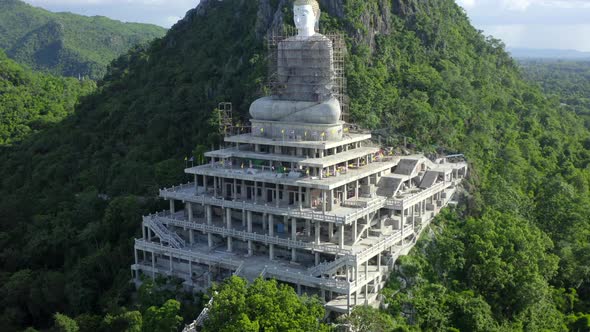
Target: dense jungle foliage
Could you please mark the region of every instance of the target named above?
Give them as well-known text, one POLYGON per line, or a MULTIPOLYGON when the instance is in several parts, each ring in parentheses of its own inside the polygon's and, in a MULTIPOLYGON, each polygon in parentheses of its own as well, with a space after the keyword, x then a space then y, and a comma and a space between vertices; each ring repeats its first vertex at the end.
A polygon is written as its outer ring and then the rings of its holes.
POLYGON ((518 60, 526 79, 541 86, 542 90, 548 95, 557 97, 563 105, 580 115, 586 122, 586 126, 590 128, 590 60, 581 61, 565 60, 518 60))
POLYGON ((105 74, 107 65, 114 59, 127 51, 131 47, 164 36, 166 29, 154 25, 131 23, 125 23, 98 16, 88 17, 67 13, 54 13, 28 5, 20 0, 0 0, 0 48, 5 50, 9 57, 36 70, 44 70, 58 75, 99 79, 105 74))
POLYGON ((73 113, 76 104, 79 98, 92 92, 97 85, 91 80, 81 81, 77 79, 57 77, 47 74, 35 73, 22 67, 10 59, 0 50, 0 146, 11 145, 24 139, 27 135, 46 128, 60 121, 68 115, 73 113))
MULTIPOLYGON (((590 134, 579 117, 526 81, 500 41, 485 37, 471 26, 465 13, 451 0, 348 0, 340 2, 320 1, 324 10, 322 25, 327 31, 345 31, 348 45, 347 74, 352 116, 356 122, 385 134, 389 144, 398 144, 402 135, 423 152, 464 151, 473 168, 461 206, 440 216, 409 256, 401 258, 384 294, 387 310, 358 309, 343 321, 365 329, 444 331, 587 331, 590 319, 590 195, 590 134)), ((139 235, 140 216, 164 206, 154 197, 160 187, 186 181, 182 173, 185 157, 218 142, 211 112, 219 101, 230 101, 244 118, 251 102, 260 92, 265 79, 264 31, 288 19, 288 0, 202 1, 199 8, 192 11, 163 38, 145 47, 137 47, 114 61, 96 93, 84 99, 76 113, 55 127, 36 134, 17 146, 1 151, 0 175, 0 267, 0 325, 15 331, 26 327, 75 326, 81 331, 95 331, 87 326, 103 326, 118 316, 120 324, 110 330, 138 331, 137 319, 152 319, 142 329, 159 325, 161 321, 177 322, 176 316, 191 317, 189 301, 179 295, 169 303, 170 293, 149 298, 140 294, 162 292, 162 287, 149 286, 135 297, 129 284, 133 237, 139 235)), ((231 322, 248 331, 262 331, 263 313, 245 309, 231 322)), ((239 296, 248 303, 249 288, 243 284, 239 296)), ((258 287, 274 289, 270 283, 258 287)))

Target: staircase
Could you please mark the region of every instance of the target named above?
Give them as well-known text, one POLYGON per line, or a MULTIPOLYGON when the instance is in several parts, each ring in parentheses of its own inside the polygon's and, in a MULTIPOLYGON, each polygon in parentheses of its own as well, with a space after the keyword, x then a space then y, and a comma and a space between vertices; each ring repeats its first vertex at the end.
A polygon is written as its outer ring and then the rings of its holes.
POLYGON ((144 221, 145 226, 149 227, 159 238, 161 242, 166 242, 170 246, 174 248, 179 249, 185 247, 186 243, 179 235, 171 231, 159 221, 154 216, 150 218, 145 218, 144 221))
POLYGON ((210 300, 208 303, 204 308, 195 321, 188 325, 181 331, 184 332, 195 332, 197 331, 197 327, 202 326, 203 326, 203 322, 208 318, 209 307, 210 308, 213 302, 213 298, 212 296, 210 300))
POLYGON ((348 262, 349 258, 348 256, 342 256, 331 262, 325 262, 308 269, 309 274, 313 276, 319 276, 323 274, 332 274, 336 272, 338 268, 344 265, 348 262))

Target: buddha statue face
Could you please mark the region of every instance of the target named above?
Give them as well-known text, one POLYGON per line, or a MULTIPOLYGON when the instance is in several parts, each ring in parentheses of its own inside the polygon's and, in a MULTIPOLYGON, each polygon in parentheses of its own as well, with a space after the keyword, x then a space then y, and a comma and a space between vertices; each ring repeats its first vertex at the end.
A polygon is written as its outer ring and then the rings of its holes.
POLYGON ((294 22, 298 32, 298 37, 309 37, 315 35, 315 27, 319 17, 319 5, 314 10, 313 1, 296 1, 294 7, 294 22))

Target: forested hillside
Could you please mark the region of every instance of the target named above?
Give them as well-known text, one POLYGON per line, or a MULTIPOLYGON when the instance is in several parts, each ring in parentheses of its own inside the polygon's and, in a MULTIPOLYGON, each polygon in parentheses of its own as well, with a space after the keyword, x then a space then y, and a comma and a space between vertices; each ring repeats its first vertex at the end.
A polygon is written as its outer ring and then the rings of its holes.
POLYGON ((155 25, 131 23, 125 23, 98 16, 88 17, 67 13, 54 13, 31 6, 19 0, 0 0, 0 49, 4 49, 9 57, 36 70, 46 70, 54 74, 74 77, 85 76, 94 79, 102 78, 110 61, 125 52, 134 45, 147 42, 164 35, 166 30, 155 25))
POLYGON ((42 130, 58 122, 73 112, 79 98, 92 92, 96 86, 93 81, 79 81, 78 79, 57 77, 47 74, 35 73, 22 67, 10 59, 0 50, 0 147, 14 144, 20 141, 30 134, 37 131, 42 130))
MULTIPOLYGON (((388 143, 397 144, 404 135, 423 152, 464 151, 473 168, 463 204, 438 219, 409 257, 400 260, 397 274, 384 292, 387 312, 359 312, 360 319, 388 318, 381 321, 401 329, 435 331, 583 331, 588 328, 590 305, 590 193, 590 134, 579 117, 523 79, 516 64, 507 54, 501 41, 487 38, 471 26, 463 11, 451 0, 324 0, 322 25, 326 30, 346 32, 348 48, 347 75, 353 120, 371 129, 386 129, 388 143)), ((138 47, 114 61, 96 93, 86 98, 72 117, 8 150, 0 161, 0 267, 1 326, 17 329, 32 325, 39 328, 51 326, 56 310, 75 318, 82 331, 92 331, 90 321, 109 324, 109 317, 145 318, 159 310, 145 310, 145 289, 134 302, 129 284, 133 237, 138 235, 141 215, 162 207, 155 198, 158 188, 183 181, 184 157, 218 142, 210 113, 219 101, 231 101, 243 118, 265 82, 264 32, 289 21, 288 1, 201 0, 201 5, 170 30, 166 37, 145 47, 138 47)), ((257 311, 243 308, 243 330, 256 331, 257 311)), ((167 312, 166 296, 151 296, 148 302, 167 312)))
POLYGON ((525 78, 535 84, 539 84, 544 92, 548 95, 557 97, 562 103, 564 107, 567 107, 578 114, 585 119, 587 127, 590 127, 590 60, 585 61, 561 60, 519 60, 519 63, 522 68, 525 78))

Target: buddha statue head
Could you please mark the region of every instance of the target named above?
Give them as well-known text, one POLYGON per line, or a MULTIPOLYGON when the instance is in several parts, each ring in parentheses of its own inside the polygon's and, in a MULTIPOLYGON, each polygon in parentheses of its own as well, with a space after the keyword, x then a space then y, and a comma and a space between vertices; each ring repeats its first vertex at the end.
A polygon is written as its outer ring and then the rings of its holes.
POLYGON ((306 38, 310 37, 314 35, 319 24, 319 20, 321 12, 317 0, 294 0, 294 22, 296 27, 298 31, 298 37, 306 38))

